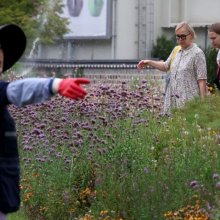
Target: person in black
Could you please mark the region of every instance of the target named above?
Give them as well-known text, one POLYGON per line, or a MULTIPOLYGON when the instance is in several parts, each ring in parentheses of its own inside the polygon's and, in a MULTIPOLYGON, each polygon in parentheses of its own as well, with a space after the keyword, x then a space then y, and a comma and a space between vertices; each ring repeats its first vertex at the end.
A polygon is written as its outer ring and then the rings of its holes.
MULTIPOLYGON (((216 23, 214 23, 208 27, 208 34, 210 41, 211 39, 212 45, 213 47, 219 49, 220 49, 220 22, 216 23)), ((216 58, 218 67, 217 72, 217 76, 214 82, 219 90, 220 90, 220 51, 218 51, 217 60, 216 58)))
MULTIPOLYGON (((89 79, 83 78, 68 78, 64 79, 54 78, 28 78, 10 82, 2 81, 0 79, 0 220, 6 219, 6 214, 17 211, 20 205, 20 193, 19 184, 20 172, 17 137, 15 125, 14 121, 9 112, 7 107, 10 103, 20 107, 30 104, 43 102, 49 99, 54 95, 58 93, 62 96, 77 100, 82 99, 86 96, 87 92, 80 84, 90 84, 89 79)), ((24 52, 26 47, 26 38, 22 29, 16 25, 12 24, 0 26, 0 75, 14 65, 20 58, 24 52)))

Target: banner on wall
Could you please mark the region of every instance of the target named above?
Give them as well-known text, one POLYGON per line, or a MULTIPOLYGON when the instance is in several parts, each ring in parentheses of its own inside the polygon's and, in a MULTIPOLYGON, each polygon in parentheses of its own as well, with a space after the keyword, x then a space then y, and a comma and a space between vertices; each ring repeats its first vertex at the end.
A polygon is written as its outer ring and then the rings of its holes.
POLYGON ((90 39, 105 38, 110 38, 110 17, 111 9, 110 0, 63 0, 64 2, 63 14, 61 16, 69 18, 69 26, 70 32, 63 37, 67 38, 79 39, 86 38, 90 39))

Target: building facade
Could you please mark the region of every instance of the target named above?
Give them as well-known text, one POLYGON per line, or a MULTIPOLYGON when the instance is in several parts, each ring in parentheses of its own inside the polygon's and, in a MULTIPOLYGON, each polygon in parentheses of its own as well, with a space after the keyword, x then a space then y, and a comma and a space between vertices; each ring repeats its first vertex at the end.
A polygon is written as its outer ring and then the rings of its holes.
MULTIPOLYGON (((210 42, 207 38, 207 26, 214 22, 220 21, 220 16, 219 12, 220 4, 219 0, 140 0, 105 0, 108 8, 108 14, 106 23, 108 30, 108 36, 102 37, 64 37, 64 41, 60 41, 53 45, 37 45, 37 52, 34 58, 46 60, 48 59, 57 60, 70 60, 68 61, 84 60, 138 60, 151 57, 151 52, 153 44, 155 43, 157 38, 164 34, 169 38, 173 37, 175 26, 182 21, 188 21, 195 29, 197 35, 196 42, 201 48, 205 50, 209 46, 210 42)), ((94 0, 84 0, 84 4, 88 1, 96 1, 94 0)))

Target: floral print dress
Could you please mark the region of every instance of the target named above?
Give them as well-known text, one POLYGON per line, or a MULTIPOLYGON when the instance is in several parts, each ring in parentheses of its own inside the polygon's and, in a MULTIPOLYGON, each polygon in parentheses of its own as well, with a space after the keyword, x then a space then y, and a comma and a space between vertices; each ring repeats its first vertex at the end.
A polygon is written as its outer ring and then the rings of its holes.
POLYGON ((165 96, 164 105, 164 114, 170 113, 171 108, 179 108, 183 107, 186 102, 187 101, 199 96, 200 92, 198 82, 198 80, 207 79, 207 74, 206 61, 204 53, 196 44, 193 44, 187 48, 179 50, 176 55, 171 64, 172 55, 174 51, 173 51, 165 62, 165 68, 170 70, 170 81, 167 88, 165 96))

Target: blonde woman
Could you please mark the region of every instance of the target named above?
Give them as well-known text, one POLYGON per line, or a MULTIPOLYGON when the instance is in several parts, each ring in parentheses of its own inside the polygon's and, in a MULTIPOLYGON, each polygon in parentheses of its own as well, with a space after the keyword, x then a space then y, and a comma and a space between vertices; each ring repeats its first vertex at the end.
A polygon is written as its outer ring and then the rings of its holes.
POLYGON ((175 31, 176 39, 180 49, 173 58, 174 49, 166 61, 142 60, 138 63, 137 68, 140 69, 150 66, 159 70, 166 72, 170 70, 170 81, 167 87, 164 103, 164 114, 170 113, 171 108, 182 108, 187 101, 199 96, 202 98, 206 96, 207 70, 206 65, 206 61, 204 53, 194 42, 196 35, 194 29, 186 22, 181 22, 176 26, 175 31))

